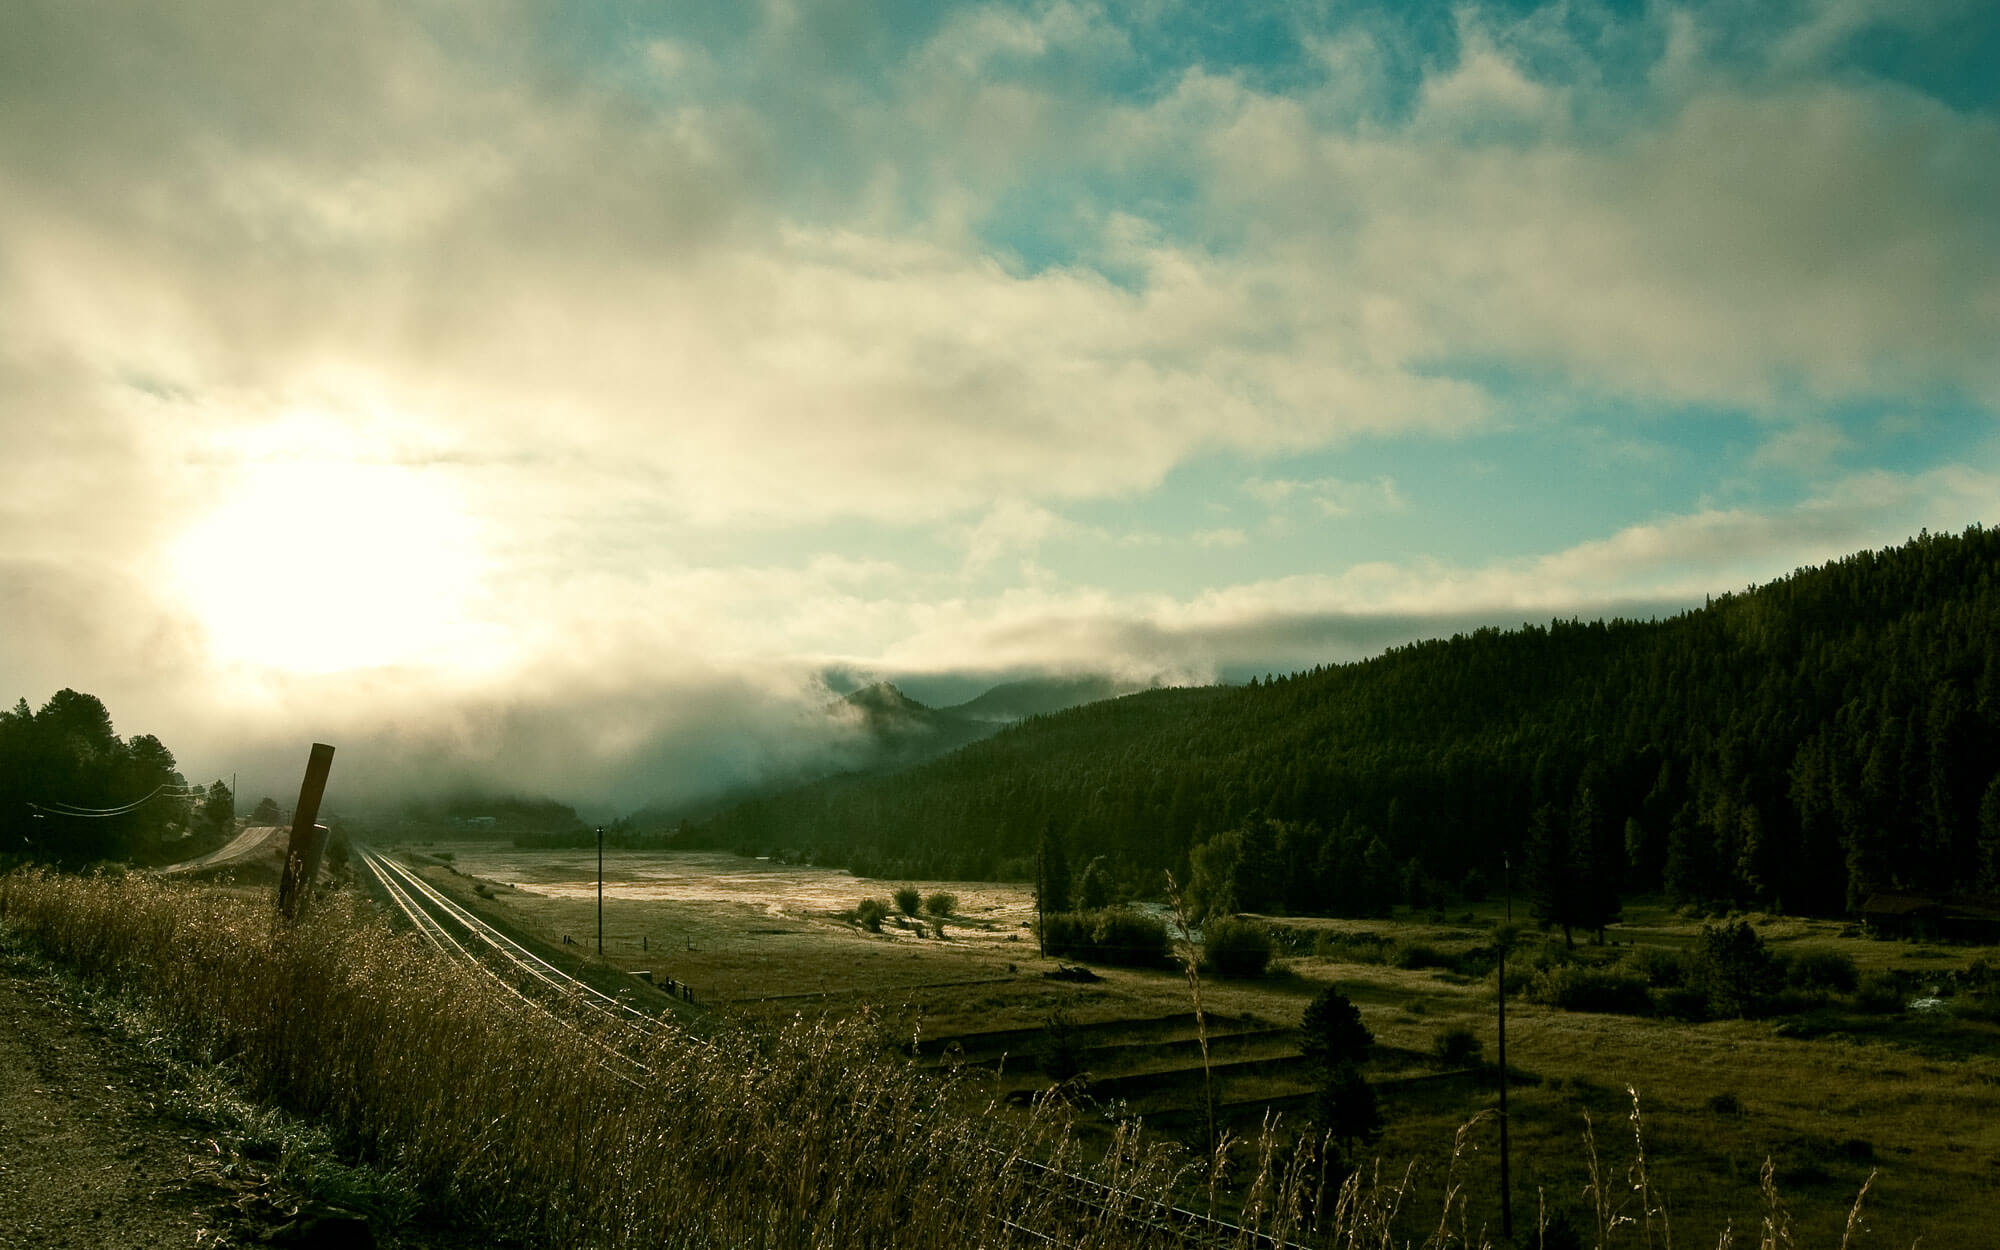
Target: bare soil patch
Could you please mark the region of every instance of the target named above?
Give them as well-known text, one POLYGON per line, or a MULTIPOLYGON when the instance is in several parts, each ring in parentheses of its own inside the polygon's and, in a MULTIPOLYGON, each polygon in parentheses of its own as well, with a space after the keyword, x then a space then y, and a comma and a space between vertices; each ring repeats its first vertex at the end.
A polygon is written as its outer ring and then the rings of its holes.
POLYGON ((104 1005, 85 1003, 71 985, 20 954, 0 950, 0 1250, 125 1250, 132 1247, 173 1247, 206 1250, 275 1245, 341 1250, 455 1250, 493 1243, 448 1229, 388 1228, 323 1203, 280 1177, 278 1160, 246 1144, 238 1127, 186 1113, 214 1092, 189 1090, 175 1081, 177 1069, 149 1052, 104 1005))
POLYGON ((196 1168, 202 1145, 191 1126, 161 1113, 145 1066, 69 1004, 49 980, 26 975, 13 964, 0 967, 0 1248, 177 1246, 212 1247, 240 1244, 226 1231, 234 1221, 224 1194, 203 1182, 196 1168))

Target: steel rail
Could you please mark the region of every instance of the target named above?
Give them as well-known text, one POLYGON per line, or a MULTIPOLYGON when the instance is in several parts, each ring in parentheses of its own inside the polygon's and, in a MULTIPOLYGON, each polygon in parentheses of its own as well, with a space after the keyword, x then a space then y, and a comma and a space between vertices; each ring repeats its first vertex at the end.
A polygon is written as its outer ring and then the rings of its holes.
MULTIPOLYGON (((455 962, 469 963, 494 981, 523 1004, 648 1078, 657 1075, 651 1068, 603 1041, 586 1033, 572 1021, 563 1018, 510 982, 474 951, 462 944, 396 880, 393 871, 399 867, 365 848, 357 847, 357 853, 395 903, 422 935, 450 959, 456 951, 455 962)), ((612 1070, 611 1075, 636 1088, 646 1087, 626 1073, 612 1070)), ((553 986, 569 1004, 576 999, 558 986, 553 986)))
MULTIPOLYGON (((1098 1215, 1188 1244, 1209 1245, 1249 1245, 1279 1250, 1306 1250, 1301 1246, 1217 1217, 1132 1193, 991 1145, 978 1147, 987 1154, 1005 1154, 1007 1166, 1019 1166, 1034 1176, 1032 1183, 1098 1215), (1146 1208, 1146 1214, 1107 1204, 1110 1198, 1126 1199, 1146 1208)), ((567 1003, 596 1013, 643 1035, 667 1024, 607 995, 541 958, 432 886, 408 867, 366 847, 356 848, 381 880, 383 867, 414 887, 426 899, 519 970, 552 988, 567 1003)), ((1000 1215, 1001 1226, 1053 1245, 1057 1238, 1000 1215)), ((600 1041, 599 1047, 648 1075, 656 1075, 651 1069, 600 1041)), ((498 980, 490 965, 452 940, 466 957, 498 980)), ((508 984, 515 994, 568 1027, 575 1028, 508 984)), ((712 1051, 711 1044, 677 1029, 678 1037, 712 1051)))
POLYGON ((407 867, 371 850, 367 853, 385 865, 438 909, 525 974, 532 976, 568 999, 585 998, 599 1001, 590 1005, 607 1014, 624 1023, 649 1029, 659 1024, 658 1018, 636 1009, 565 972, 447 896, 407 867))

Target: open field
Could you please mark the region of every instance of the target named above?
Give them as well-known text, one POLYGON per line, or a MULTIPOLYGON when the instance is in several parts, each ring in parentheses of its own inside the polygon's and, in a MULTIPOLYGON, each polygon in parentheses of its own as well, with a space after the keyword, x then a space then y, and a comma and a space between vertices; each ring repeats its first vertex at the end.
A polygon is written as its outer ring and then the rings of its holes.
MULTIPOLYGON (((1513 1000, 1509 1005, 1516 1219, 1531 1218, 1540 1193, 1550 1206, 1576 1210, 1588 1178, 1581 1136, 1587 1110, 1609 1168, 1622 1178, 1631 1155, 1630 1086, 1643 1100, 1646 1163, 1684 1241, 1710 1244, 1725 1225, 1753 1231, 1762 1211, 1757 1174, 1767 1156, 1806 1236, 1837 1245, 1851 1199, 1875 1169, 1861 1245, 1981 1244, 2000 1223, 2000 1027, 1935 1011, 1688 1022, 1626 1015, 1573 1013, 1513 1000)), ((1040 1028, 1057 1006, 1070 1018, 1105 1117, 1140 1115, 1153 1130, 1195 1141, 1201 1136, 1201 1066, 1186 984, 1178 971, 1098 968, 1094 984, 1049 980, 1034 948, 1029 891, 1017 885, 909 882, 959 896, 943 940, 893 925, 870 935, 842 918, 863 897, 887 898, 897 883, 855 879, 844 872, 701 853, 606 853, 605 960, 692 984, 700 1002, 756 1023, 822 1013, 872 1016, 885 1045, 914 1046, 922 1061, 988 1071, 1000 1095, 1047 1085, 1036 1066, 1040 1028)), ((1428 1058, 1440 1030, 1467 1026, 1494 1052, 1492 979, 1300 954, 1255 983, 1204 982, 1217 1096, 1233 1129, 1250 1131, 1270 1108, 1295 1119, 1308 1084, 1289 1031, 1316 990, 1335 983, 1360 1006, 1379 1052, 1369 1071, 1389 1121, 1380 1156, 1441 1162, 1459 1123, 1494 1104, 1492 1070, 1445 1071, 1428 1058)), ((523 929, 594 946, 596 927, 595 855, 460 843, 430 848, 453 857, 428 877, 523 929)), ((1753 917, 1774 950, 1843 950, 1864 970, 1959 970, 1996 952, 1849 937, 1837 923, 1753 917)), ((1291 920, 1290 927, 1377 935, 1450 952, 1478 943, 1499 907, 1492 903, 1443 922, 1291 920)), ((1474 1221, 1497 1223, 1497 1138, 1489 1121, 1462 1166, 1474 1221)), ((1691 942, 1700 925, 1657 907, 1632 906, 1611 940, 1674 947, 1691 942)))

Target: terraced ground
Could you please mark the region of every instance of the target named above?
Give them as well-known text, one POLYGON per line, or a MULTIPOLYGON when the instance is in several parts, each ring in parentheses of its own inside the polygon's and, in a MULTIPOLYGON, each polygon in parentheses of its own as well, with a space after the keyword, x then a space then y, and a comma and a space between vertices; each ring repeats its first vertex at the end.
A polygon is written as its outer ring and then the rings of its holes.
MULTIPOLYGON (((1878 1168, 1866 1205, 1867 1245, 1983 1244, 2000 1221, 2000 1025, 1922 1011, 1693 1024, 1661 1018, 1573 1013, 1516 1001, 1508 1007, 1515 1204, 1576 1208, 1588 1182, 1585 1113, 1610 1175, 1623 1178, 1634 1160, 1631 1088, 1641 1097, 1646 1165, 1684 1239, 1712 1244, 1722 1228, 1755 1229, 1763 1212, 1757 1177, 1767 1157, 1797 1215, 1800 1241, 1839 1244, 1853 1196, 1878 1168)), ((862 897, 887 897, 897 884, 722 855, 606 855, 604 962, 692 985, 700 1004, 753 1024, 803 1013, 864 1014, 876 1022, 885 1047, 974 1076, 967 1095, 1002 1108, 1052 1084, 1040 1065, 1052 1013, 1061 1011, 1086 1080, 1086 1130, 1108 1135, 1117 1119, 1139 1116, 1148 1132, 1198 1143, 1205 1135, 1202 1065, 1186 981, 1178 970, 1095 969, 1097 981, 1056 980, 1056 962, 1035 956, 1028 891, 1016 885, 913 882, 922 892, 951 891, 961 899, 940 940, 930 922, 893 920, 877 935, 843 918, 862 897)), ((1493 984, 1444 971, 1299 953, 1256 982, 1203 982, 1212 1071, 1222 1127, 1247 1136, 1271 1113, 1298 1124, 1311 1088, 1291 1032, 1311 995, 1333 983, 1357 1003, 1378 1044, 1366 1072, 1385 1110, 1384 1166, 1442 1168, 1459 1126, 1495 1105, 1493 1068, 1447 1069, 1429 1059, 1440 1032, 1468 1027, 1491 1059, 1495 1045, 1493 984)), ((443 889, 569 951, 595 953, 595 857, 454 844, 425 874, 443 889)), ((2000 952, 1862 939, 1833 922, 1751 917, 1776 949, 1847 951, 1862 968, 1946 973, 2000 952)), ((1402 915, 1392 921, 1294 920, 1285 923, 1331 936, 1365 934, 1449 954, 1482 941, 1498 904, 1448 918, 1402 915)), ((1475 1221, 1497 1222, 1497 1133, 1490 1117, 1475 1129, 1457 1166, 1475 1221)), ((1612 940, 1673 948, 1691 940, 1699 925, 1658 906, 1632 904, 1612 940)))

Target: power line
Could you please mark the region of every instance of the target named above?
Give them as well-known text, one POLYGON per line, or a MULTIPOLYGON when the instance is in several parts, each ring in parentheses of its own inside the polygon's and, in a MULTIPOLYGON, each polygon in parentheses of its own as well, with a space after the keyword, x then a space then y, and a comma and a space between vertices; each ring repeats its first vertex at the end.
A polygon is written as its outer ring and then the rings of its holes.
POLYGON ((31 802, 27 805, 35 811, 47 814, 78 818, 108 818, 126 814, 165 792, 172 792, 173 797, 184 797, 192 792, 186 788, 163 783, 141 798, 121 806, 106 808, 88 808, 57 802, 44 804, 31 802))

